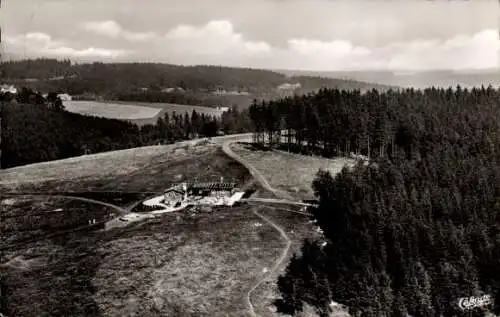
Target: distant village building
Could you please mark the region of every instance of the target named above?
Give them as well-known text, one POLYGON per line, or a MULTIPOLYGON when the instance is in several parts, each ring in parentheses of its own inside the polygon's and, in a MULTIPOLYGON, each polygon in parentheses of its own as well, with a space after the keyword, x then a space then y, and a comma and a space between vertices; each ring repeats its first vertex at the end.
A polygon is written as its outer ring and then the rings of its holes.
POLYGON ((176 206, 181 205, 182 201, 186 199, 187 193, 186 191, 180 188, 171 188, 166 190, 164 194, 165 204, 168 206, 176 206))
POLYGON ((217 106, 216 109, 223 112, 229 111, 229 107, 217 106))
POLYGON ((17 94, 18 91, 17 88, 13 85, 4 84, 0 86, 0 92, 2 93, 6 93, 8 92, 12 94, 17 94))
POLYGON ((181 87, 167 87, 169 88, 165 88, 161 90, 161 92, 166 93, 171 93, 176 92, 181 93, 186 92, 184 91, 186 90, 181 87))
POLYGON ((187 183, 186 186, 189 194, 200 196, 212 196, 216 195, 218 196, 222 195, 226 196, 230 196, 235 187, 235 183, 213 182, 215 183, 187 183))
POLYGON ((229 91, 228 92, 227 90, 226 95, 249 95, 249 93, 245 91, 233 90, 229 91))
POLYGON ((280 91, 289 91, 302 88, 300 83, 293 84, 285 83, 277 87, 277 90, 280 91))
POLYGON ((63 94, 58 94, 57 97, 58 97, 62 100, 60 101, 71 101, 72 99, 72 98, 69 94, 65 93, 61 93, 63 94))
POLYGON ((54 76, 56 77, 52 77, 47 80, 52 81, 64 80, 65 78, 65 76, 54 76))
POLYGON ((227 91, 222 87, 217 87, 212 93, 212 94, 217 95, 226 95, 227 93, 227 91))
POLYGON ((85 100, 100 101, 104 100, 104 97, 96 94, 95 93, 85 92, 82 94, 78 95, 74 95, 72 96, 72 100, 85 100))

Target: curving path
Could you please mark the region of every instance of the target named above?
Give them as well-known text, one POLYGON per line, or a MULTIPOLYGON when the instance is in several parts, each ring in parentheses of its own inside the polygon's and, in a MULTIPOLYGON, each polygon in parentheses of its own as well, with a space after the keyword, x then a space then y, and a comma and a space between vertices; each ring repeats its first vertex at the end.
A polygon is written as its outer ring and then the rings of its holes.
POLYGON ((21 192, 19 193, 10 193, 7 195, 25 196, 48 197, 60 198, 65 199, 70 199, 77 200, 90 203, 98 204, 104 206, 110 207, 116 211, 121 215, 128 213, 129 212, 125 209, 121 207, 108 203, 93 199, 89 198, 74 196, 68 195, 54 194, 38 193, 40 194, 30 193, 25 193, 21 192))
POLYGON ((288 253, 292 243, 291 239, 287 235, 284 230, 271 220, 261 214, 256 210, 252 211, 255 214, 277 230, 286 242, 286 246, 284 248, 280 257, 276 260, 274 265, 267 275, 262 278, 252 286, 252 288, 247 292, 246 297, 246 302, 249 309, 250 315, 253 317, 259 317, 256 313, 253 305, 251 301, 251 297, 253 292, 274 273, 275 273, 283 262, 287 259, 288 253))
MULTIPOLYGON (((52 194, 37 194, 29 193, 31 194, 19 193, 11 193, 8 195, 19 196, 51 197, 66 199, 70 199, 96 204, 114 209, 119 215, 113 219, 119 218, 129 212, 125 209, 120 207, 112 204, 88 198, 73 196, 62 195, 52 194)), ((112 219, 106 219, 100 221, 93 224, 82 226, 68 230, 64 230, 49 234, 42 237, 21 242, 4 245, 0 245, 0 250, 11 248, 46 239, 73 232, 81 231, 89 228, 101 226, 105 224, 112 219)))
POLYGON ((276 189, 272 187, 265 178, 254 166, 237 154, 233 152, 230 146, 232 142, 233 143, 240 140, 228 140, 223 143, 222 148, 225 154, 231 158, 247 168, 252 176, 267 190, 271 192, 280 198, 287 200, 293 201, 296 199, 289 194, 281 190, 276 189))
MULTIPOLYGON (((247 168, 252 176, 266 189, 274 194, 282 200, 270 199, 271 200, 263 199, 259 199, 256 201, 267 202, 293 202, 295 199, 286 192, 272 188, 265 178, 254 166, 237 154, 231 149, 231 143, 239 141, 240 140, 228 140, 223 143, 222 148, 225 154, 247 168)), ((265 277, 256 282, 248 292, 246 296, 246 303, 249 308, 249 312, 252 317, 258 317, 251 301, 251 297, 253 292, 274 273, 275 273, 283 262, 284 262, 288 255, 290 248, 292 242, 283 229, 271 220, 254 210, 253 212, 260 218, 267 222, 270 225, 275 228, 286 241, 286 245, 283 250, 281 256, 276 261, 274 266, 265 277)))

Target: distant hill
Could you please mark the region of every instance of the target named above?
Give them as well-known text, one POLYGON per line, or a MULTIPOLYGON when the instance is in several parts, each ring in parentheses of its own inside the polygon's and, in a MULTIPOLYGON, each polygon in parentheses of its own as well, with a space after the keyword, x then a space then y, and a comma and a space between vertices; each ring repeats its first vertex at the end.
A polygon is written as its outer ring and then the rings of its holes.
POLYGON ((345 89, 349 90, 354 89, 364 90, 374 88, 381 90, 389 89, 387 85, 372 84, 353 80, 346 80, 323 77, 315 77, 300 75, 296 77, 289 77, 282 73, 269 70, 200 65, 196 66, 184 66, 155 63, 107 63, 75 64, 68 60, 37 59, 35 60, 12 61, 0 63, 0 71, 4 80, 20 85, 24 85, 40 91, 62 91, 75 95, 92 93, 102 96, 109 100, 115 100, 127 93, 138 93, 147 96, 140 101, 157 101, 177 103, 183 103, 176 100, 157 100, 158 96, 154 96, 154 100, 148 100, 148 94, 179 87, 183 89, 183 94, 190 98, 182 98, 190 104, 202 104, 206 106, 210 104, 221 104, 227 106, 235 104, 248 106, 254 98, 259 99, 268 99, 282 96, 282 91, 277 91, 277 87, 285 83, 301 83, 301 88, 295 93, 303 93, 317 90, 323 87, 345 89), (222 93, 213 93, 217 90, 222 93))
POLYGON ((432 86, 445 88, 460 86, 465 88, 469 88, 474 86, 479 87, 483 84, 486 88, 490 84, 494 87, 500 87, 500 69, 491 69, 483 71, 436 71, 414 72, 369 71, 337 72, 298 71, 290 70, 275 70, 288 76, 321 76, 346 80, 351 79, 357 81, 364 82, 377 83, 383 85, 406 87, 423 88, 432 86))

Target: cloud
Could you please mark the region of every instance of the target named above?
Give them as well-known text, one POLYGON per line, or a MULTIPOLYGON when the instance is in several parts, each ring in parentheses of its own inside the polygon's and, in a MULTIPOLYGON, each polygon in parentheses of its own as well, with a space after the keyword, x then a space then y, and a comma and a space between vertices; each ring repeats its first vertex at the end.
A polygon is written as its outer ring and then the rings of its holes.
POLYGON ((233 26, 229 21, 221 20, 214 20, 202 26, 179 25, 166 33, 165 38, 174 51, 181 53, 194 53, 197 55, 219 55, 223 54, 236 55, 241 55, 245 56, 252 55, 270 53, 271 47, 268 43, 261 41, 258 42, 245 40, 243 35, 235 32, 233 26))
POLYGON ((387 55, 391 57, 387 65, 393 69, 407 69, 411 70, 426 69, 448 68, 455 69, 473 69, 492 68, 499 67, 500 41, 498 30, 489 29, 481 31, 475 34, 459 34, 451 38, 444 40, 433 39, 427 40, 416 40, 409 43, 395 43, 389 46, 384 50, 387 55))
POLYGON ((351 54, 356 55, 366 55, 370 53, 369 49, 365 47, 356 47, 352 45, 349 41, 341 40, 336 40, 328 42, 321 41, 317 40, 299 39, 290 39, 288 42, 289 47, 292 51, 297 52, 304 55, 319 55, 324 56, 328 58, 340 58, 345 57, 351 54))
POLYGON ((290 38, 285 47, 277 47, 263 41, 248 41, 242 34, 235 31, 231 21, 215 20, 201 26, 181 24, 167 32, 165 45, 158 47, 169 62, 185 64, 199 64, 203 63, 270 68, 279 68, 321 70, 364 70, 368 69, 389 70, 475 69, 498 67, 498 57, 500 53, 500 42, 497 30, 489 29, 473 34, 458 34, 447 39, 433 38, 426 38, 394 43, 382 46, 369 46, 357 45, 346 39, 333 39, 329 41, 307 38, 290 38))
POLYGON ((498 30, 489 29, 473 34, 459 34, 447 39, 421 39, 410 41, 400 42, 378 47, 371 47, 357 46, 346 40, 321 41, 314 39, 289 39, 287 48, 281 51, 282 61, 290 61, 295 65, 284 65, 279 67, 308 69, 313 70, 353 70, 374 69, 407 70, 460 69, 475 69, 494 68, 499 66, 500 44, 498 30))
POLYGON ((333 38, 329 40, 303 37, 290 37, 284 45, 274 46, 257 38, 251 40, 236 30, 229 20, 213 20, 201 25, 180 24, 159 35, 155 35, 155 40, 141 42, 139 46, 132 42, 152 37, 146 33, 134 33, 126 31, 116 23, 111 21, 87 24, 87 30, 99 34, 105 38, 89 39, 97 44, 89 45, 85 38, 81 37, 70 43, 54 40, 48 33, 34 32, 23 35, 6 37, 4 44, 6 49, 22 54, 25 46, 28 56, 65 56, 91 60, 150 61, 189 65, 196 64, 208 64, 277 69, 332 70, 383 70, 408 71, 442 69, 479 69, 499 67, 500 41, 497 29, 485 29, 479 32, 457 34, 448 38, 426 38, 375 45, 362 45, 346 38, 333 38), (112 49, 104 48, 110 45, 109 38, 114 39, 112 49))
POLYGON ((77 49, 69 46, 65 43, 61 41, 53 40, 51 36, 47 34, 39 32, 32 32, 24 35, 10 36, 8 35, 4 36, 4 51, 7 53, 14 54, 19 56, 34 57, 42 56, 49 57, 58 57, 81 58, 88 59, 111 58, 116 58, 124 55, 127 53, 125 50, 109 49, 90 47, 82 49, 77 49))
POLYGON ((116 22, 111 20, 105 21, 93 21, 82 23, 80 26, 80 28, 86 31, 103 36, 113 38, 123 38, 129 41, 134 42, 148 41, 156 38, 156 34, 153 32, 133 32, 123 29, 120 24, 116 22))

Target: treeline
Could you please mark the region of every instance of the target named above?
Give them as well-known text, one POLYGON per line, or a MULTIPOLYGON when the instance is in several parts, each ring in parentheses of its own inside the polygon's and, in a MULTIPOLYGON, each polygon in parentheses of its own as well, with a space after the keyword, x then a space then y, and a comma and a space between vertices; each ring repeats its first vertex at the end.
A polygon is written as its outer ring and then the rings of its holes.
MULTIPOLYGON (((22 79, 39 79, 25 84, 34 89, 41 90, 62 91, 74 95, 81 95, 85 93, 93 93, 105 96, 110 99, 125 92, 136 91, 140 88, 147 88, 152 91, 159 91, 163 88, 181 87, 191 92, 204 91, 220 88, 237 91, 245 91, 258 96, 275 91, 276 87, 286 82, 294 83, 300 80, 306 80, 306 77, 290 78, 278 72, 257 69, 199 65, 195 66, 184 66, 156 63, 107 63, 71 64, 69 60, 60 61, 49 59, 35 59, 0 63, 0 72, 5 80, 10 81, 22 79)), ((315 84, 308 88, 318 89, 324 86, 348 89, 363 89, 367 84, 358 82, 316 77, 318 78, 310 78, 315 84)), ((369 87, 382 89, 386 86, 369 84, 369 87)))
POLYGON ((71 71, 72 65, 70 60, 66 59, 62 60, 43 58, 36 59, 29 59, 21 61, 4 61, 0 63, 0 74, 3 74, 2 78, 8 78, 31 79, 35 78, 40 79, 48 79, 60 76, 68 76, 72 74, 71 71))
MULTIPOLYGON (((454 145, 460 145, 478 136, 482 146, 488 141, 489 134, 468 123, 484 111, 494 112, 499 99, 499 92, 491 87, 468 90, 457 87, 457 90, 431 88, 423 90, 408 89, 399 91, 390 90, 382 94, 375 89, 362 94, 359 90, 352 91, 321 89, 317 93, 291 97, 278 100, 254 102, 248 110, 256 131, 255 142, 284 147, 309 154, 314 153, 326 156, 347 155, 352 152, 372 157, 387 157, 392 158, 398 155, 405 155, 409 158, 424 155, 435 146, 436 142, 450 142, 454 145), (443 124, 442 119, 456 116, 457 119, 443 124)), ((497 117, 487 116, 482 124, 495 125, 497 117)))
POLYGON ((301 90, 312 90, 316 91, 321 88, 344 89, 357 89, 363 92, 368 90, 375 89, 380 91, 384 91, 389 90, 392 86, 379 84, 358 81, 350 79, 330 78, 322 76, 314 76, 296 75, 291 77, 291 79, 301 84, 301 90))
POLYGON ((116 150, 148 145, 165 144, 200 137, 210 137, 225 133, 235 133, 245 131, 251 124, 246 114, 233 110, 227 112, 220 118, 195 112, 166 114, 154 125, 145 125, 140 128, 136 125, 125 121, 80 115, 68 112, 52 104, 59 104, 60 100, 50 102, 51 94, 46 99, 28 89, 22 89, 15 102, 12 97, 5 94, 0 95, 1 107, 0 111, 1 123, 1 168, 7 168, 22 165, 65 158, 87 154, 116 150))
POLYGON ((277 283, 282 297, 275 302, 279 311, 292 315, 302 310, 304 303, 315 307, 320 316, 328 316, 330 300, 346 305, 353 316, 483 316, 487 310, 496 314, 500 313, 500 264, 498 257, 500 250, 500 164, 500 91, 491 88, 446 90, 430 89, 422 91, 408 90, 381 94, 375 91, 362 95, 358 93, 324 90, 314 95, 255 106, 252 111, 255 125, 258 112, 273 116, 261 128, 261 134, 277 130, 281 121, 284 128, 294 131, 298 137, 290 142, 300 150, 318 151, 327 155, 353 151, 370 154, 370 163, 344 170, 334 178, 325 170, 319 172, 313 186, 320 207, 312 211, 317 224, 323 232, 326 246, 319 242, 305 242, 300 253, 295 255, 277 283), (459 298, 491 294, 494 303, 467 311, 462 311, 458 305, 459 298))

